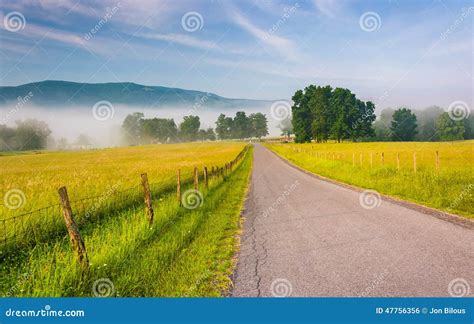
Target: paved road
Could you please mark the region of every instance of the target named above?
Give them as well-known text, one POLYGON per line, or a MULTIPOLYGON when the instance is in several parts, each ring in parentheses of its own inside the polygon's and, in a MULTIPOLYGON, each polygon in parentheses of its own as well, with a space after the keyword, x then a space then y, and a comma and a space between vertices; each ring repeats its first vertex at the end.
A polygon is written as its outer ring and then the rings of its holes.
MULTIPOLYGON (((361 207, 359 192, 315 178, 285 163, 266 148, 256 144, 254 151, 254 164, 251 188, 244 213, 244 227, 237 267, 234 276, 233 296, 441 296, 474 294, 474 230, 457 225, 384 200, 372 210, 361 207)), ((371 196, 367 196, 364 206, 372 206, 371 196)))

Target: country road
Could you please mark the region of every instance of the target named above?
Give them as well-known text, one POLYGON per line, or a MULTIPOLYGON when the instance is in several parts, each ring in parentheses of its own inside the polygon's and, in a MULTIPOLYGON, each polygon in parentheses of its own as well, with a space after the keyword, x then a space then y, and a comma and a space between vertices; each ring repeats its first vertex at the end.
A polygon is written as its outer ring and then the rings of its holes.
POLYGON ((463 296, 474 294, 474 230, 463 227, 385 200, 377 200, 375 196, 361 196, 359 192, 311 176, 289 165, 261 145, 255 145, 251 187, 243 215, 244 219, 240 250, 234 277, 233 296, 463 296))

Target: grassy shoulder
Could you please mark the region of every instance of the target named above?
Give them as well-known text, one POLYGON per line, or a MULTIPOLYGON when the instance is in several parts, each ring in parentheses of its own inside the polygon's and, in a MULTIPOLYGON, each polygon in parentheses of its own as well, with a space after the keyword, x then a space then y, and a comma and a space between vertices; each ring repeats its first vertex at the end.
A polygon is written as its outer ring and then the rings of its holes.
POLYGON ((233 257, 236 251, 236 237, 239 231, 240 213, 246 193, 252 162, 250 150, 245 157, 225 180, 216 179, 212 180, 208 190, 203 190, 203 204, 198 208, 190 210, 179 206, 174 193, 159 197, 153 201, 155 208, 155 223, 149 228, 142 208, 126 210, 83 229, 83 235, 91 265, 90 273, 82 274, 74 260, 67 238, 40 245, 24 254, 1 264, 0 275, 3 279, 0 288, 1 296, 82 296, 86 297, 98 295, 123 296, 165 296, 169 297, 188 296, 220 296, 229 288, 230 282, 229 276, 233 269, 233 257))
POLYGON ((358 187, 375 190, 383 194, 474 219, 474 173, 472 167, 474 163, 474 141, 465 141, 449 143, 353 143, 323 144, 265 144, 266 147, 298 166, 316 174, 358 187), (437 150, 440 157, 440 165, 437 173, 436 168, 435 158, 437 150), (414 173, 414 152, 416 152, 417 171, 414 173))

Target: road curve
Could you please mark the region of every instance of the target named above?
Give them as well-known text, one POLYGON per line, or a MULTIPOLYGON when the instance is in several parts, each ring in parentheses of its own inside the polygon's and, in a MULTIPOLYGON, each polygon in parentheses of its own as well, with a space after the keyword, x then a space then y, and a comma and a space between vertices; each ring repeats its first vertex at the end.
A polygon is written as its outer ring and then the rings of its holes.
POLYGON ((374 201, 368 196, 360 201, 361 193, 329 182, 317 179, 287 164, 261 145, 255 145, 251 187, 243 215, 244 219, 243 231, 237 265, 234 275, 233 296, 448 296, 472 296, 474 292, 474 231, 469 229, 384 200, 374 201))

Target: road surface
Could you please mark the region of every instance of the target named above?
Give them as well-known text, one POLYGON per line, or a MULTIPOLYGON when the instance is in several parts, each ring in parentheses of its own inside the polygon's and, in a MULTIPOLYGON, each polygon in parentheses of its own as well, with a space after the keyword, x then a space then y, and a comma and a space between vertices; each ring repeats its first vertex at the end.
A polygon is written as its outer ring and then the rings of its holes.
POLYGON ((243 215, 244 219, 243 231, 237 266, 234 276, 233 296, 469 296, 474 295, 474 230, 460 226, 385 200, 378 200, 376 195, 362 193, 311 176, 289 165, 263 146, 256 145, 254 151, 254 164, 249 195, 243 215))

